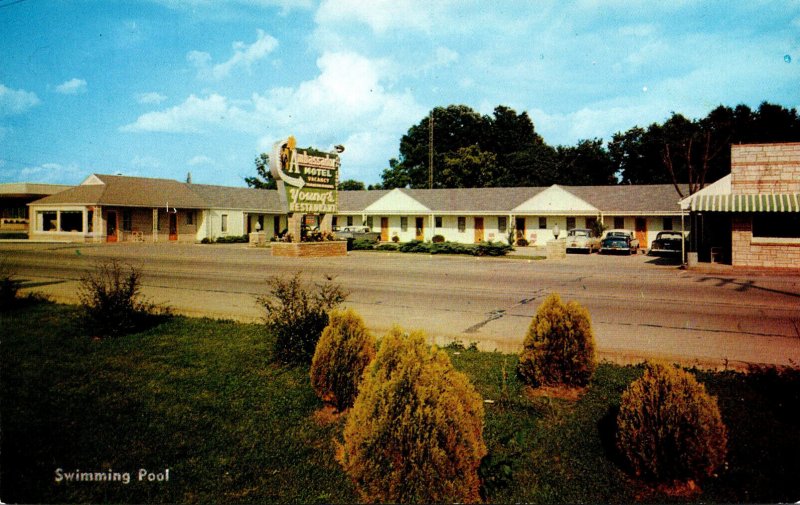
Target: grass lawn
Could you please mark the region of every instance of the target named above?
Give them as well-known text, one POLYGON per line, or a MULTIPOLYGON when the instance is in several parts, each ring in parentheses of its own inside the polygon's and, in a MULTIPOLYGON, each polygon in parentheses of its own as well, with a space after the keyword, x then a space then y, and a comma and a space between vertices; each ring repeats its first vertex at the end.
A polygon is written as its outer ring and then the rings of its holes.
MULTIPOLYGON (((271 363, 271 338, 262 326, 177 317, 146 332, 110 340, 94 341, 75 330, 73 307, 42 303, 0 314, 0 404, 1 408, 0 497, 4 502, 356 502, 354 489, 334 459, 334 441, 342 431, 343 419, 325 425, 314 414, 322 407, 309 386, 308 368, 279 366, 271 363), (131 482, 56 482, 59 467, 63 472, 129 472, 131 482), (158 473, 169 469, 169 482, 138 482, 138 470, 158 473)), ((660 493, 632 480, 618 462, 613 449, 614 412, 624 387, 641 374, 641 368, 602 364, 589 391, 578 401, 529 397, 515 376, 516 356, 448 348, 456 367, 466 372, 486 400, 485 437, 491 456, 483 470, 491 502, 649 502, 684 501, 660 493)), ((730 435, 728 465, 717 478, 703 483, 703 493, 692 500, 707 502, 795 502, 800 496, 800 382, 796 375, 700 373, 699 378, 718 399, 730 435)))

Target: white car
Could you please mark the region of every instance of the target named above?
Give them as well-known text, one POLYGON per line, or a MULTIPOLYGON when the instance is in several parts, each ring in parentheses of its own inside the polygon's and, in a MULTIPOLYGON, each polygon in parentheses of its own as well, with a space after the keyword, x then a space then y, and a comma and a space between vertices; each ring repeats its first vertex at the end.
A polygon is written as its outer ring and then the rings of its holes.
POLYGON ((600 247, 600 239, 594 236, 592 230, 588 229, 575 228, 568 230, 566 240, 566 248, 567 252, 576 251, 585 251, 590 254, 595 251, 599 251, 600 247))

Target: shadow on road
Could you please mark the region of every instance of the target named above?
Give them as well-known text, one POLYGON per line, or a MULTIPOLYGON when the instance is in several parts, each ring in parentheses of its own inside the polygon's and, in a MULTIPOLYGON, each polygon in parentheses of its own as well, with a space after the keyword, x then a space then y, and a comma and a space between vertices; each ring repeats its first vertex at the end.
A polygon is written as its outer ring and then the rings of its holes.
POLYGON ((741 281, 728 278, 712 276, 707 276, 696 279, 698 283, 717 281, 716 287, 735 287, 735 291, 740 292, 746 292, 753 289, 784 295, 800 298, 800 294, 797 293, 759 286, 753 280, 741 281))

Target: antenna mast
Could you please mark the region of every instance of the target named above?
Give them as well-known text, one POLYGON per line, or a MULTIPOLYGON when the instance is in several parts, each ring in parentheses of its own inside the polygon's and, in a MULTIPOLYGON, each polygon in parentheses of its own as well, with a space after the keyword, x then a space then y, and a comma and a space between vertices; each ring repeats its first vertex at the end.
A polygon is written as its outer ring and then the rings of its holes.
POLYGON ((433 179, 433 141, 434 133, 433 135, 434 119, 434 111, 432 108, 429 120, 429 189, 432 189, 433 179))

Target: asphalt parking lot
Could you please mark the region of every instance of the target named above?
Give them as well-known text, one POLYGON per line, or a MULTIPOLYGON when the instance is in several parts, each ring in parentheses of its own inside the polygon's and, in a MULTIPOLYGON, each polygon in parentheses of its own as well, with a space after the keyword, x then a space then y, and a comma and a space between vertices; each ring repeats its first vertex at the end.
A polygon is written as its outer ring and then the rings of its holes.
POLYGON ((531 318, 542 299, 553 291, 584 304, 591 313, 600 358, 630 363, 646 358, 666 359, 697 366, 743 368, 749 363, 800 364, 800 275, 793 272, 744 272, 726 268, 686 272, 663 260, 642 255, 626 256, 571 254, 560 260, 535 259, 524 250, 509 258, 484 258, 352 251, 348 257, 292 259, 271 257, 269 249, 256 249, 241 245, 131 244, 112 245, 5 243, 0 248, 4 260, 26 283, 26 289, 42 292, 58 301, 75 303, 79 276, 99 261, 115 258, 135 265, 143 271, 143 293, 155 302, 171 305, 179 314, 256 321, 263 315, 254 298, 268 292, 267 278, 301 271, 307 280, 320 282, 331 276, 351 293, 346 303, 362 314, 369 327, 379 335, 394 324, 424 330, 440 345, 457 339, 466 344, 476 341, 481 349, 518 352, 531 318))

